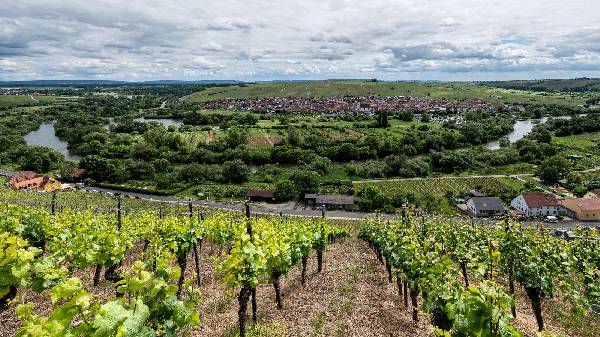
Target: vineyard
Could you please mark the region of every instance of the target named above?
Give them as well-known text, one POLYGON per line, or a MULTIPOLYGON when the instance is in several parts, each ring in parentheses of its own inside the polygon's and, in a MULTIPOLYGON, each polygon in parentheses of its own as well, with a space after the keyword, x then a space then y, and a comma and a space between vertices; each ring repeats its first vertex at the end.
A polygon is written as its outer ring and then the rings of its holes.
POLYGON ((528 336, 533 331, 517 320, 537 321, 539 329, 565 331, 543 315, 545 302, 565 303, 591 327, 580 336, 594 336, 599 327, 589 310, 591 304, 600 302, 600 246, 597 231, 580 231, 586 239, 568 242, 556 239, 547 233, 525 229, 517 225, 487 228, 413 217, 407 214, 400 220, 388 223, 378 219, 365 220, 358 229, 360 241, 350 237, 357 228, 347 223, 338 223, 322 218, 313 219, 251 216, 249 207, 246 214, 211 212, 185 204, 158 210, 138 208, 125 213, 119 200, 116 208, 107 211, 60 208, 51 200, 49 207, 42 203, 39 207, 5 203, 0 205, 0 318, 12 325, 1 336, 156 336, 201 335, 231 336, 334 335, 389 336, 404 332, 410 335, 465 336, 528 336))
POLYGON ((443 177, 441 178, 426 178, 355 182, 354 185, 357 192, 368 185, 379 187, 387 196, 392 198, 398 196, 405 198, 409 196, 424 205, 428 199, 434 200, 439 208, 435 210, 445 214, 454 214, 454 203, 448 199, 463 197, 470 191, 475 189, 491 196, 498 196, 506 202, 517 196, 524 187, 524 183, 515 179, 507 177, 443 177))
POLYGON ((363 183, 357 182, 356 185, 371 184, 382 187, 383 191, 390 196, 400 192, 406 192, 410 191, 419 194, 425 194, 430 193, 436 195, 443 195, 450 191, 457 193, 466 193, 473 189, 479 189, 483 191, 487 190, 492 191, 513 188, 522 186, 519 182, 509 178, 487 177, 444 177, 442 178, 406 179, 400 180, 389 180, 378 182, 373 182, 363 183))
POLYGON ((568 303, 583 315, 589 310, 598 316, 597 305, 600 301, 600 237, 597 230, 580 231, 581 239, 568 242, 551 236, 547 233, 523 228, 505 221, 501 226, 489 228, 439 221, 427 222, 407 215, 395 223, 367 219, 361 226, 359 236, 367 241, 380 262, 385 265, 389 283, 395 282, 407 308, 410 300, 413 320, 419 321, 419 307, 431 315, 435 336, 523 336, 516 327, 511 325, 510 321, 517 318, 515 291, 517 284, 522 286, 531 304, 538 330, 545 331, 543 308, 544 299, 561 297, 564 306, 568 303))

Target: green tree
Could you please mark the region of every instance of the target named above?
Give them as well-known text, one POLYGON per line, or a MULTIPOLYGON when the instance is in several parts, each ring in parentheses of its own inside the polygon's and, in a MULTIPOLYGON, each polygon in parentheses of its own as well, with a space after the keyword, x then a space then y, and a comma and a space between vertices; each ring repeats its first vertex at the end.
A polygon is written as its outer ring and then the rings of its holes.
POLYGON ((571 170, 571 163, 566 159, 558 155, 551 157, 544 160, 544 161, 538 170, 538 175, 542 181, 548 184, 555 184, 567 176, 571 170))
POLYGON ((276 183, 275 188, 275 196, 277 200, 284 201, 291 200, 296 196, 298 191, 295 183, 289 180, 281 180, 276 183))
POLYGON ((369 211, 378 210, 382 210, 389 206, 391 201, 384 193, 381 189, 375 186, 371 185, 367 185, 366 187, 359 191, 358 196, 358 200, 357 204, 361 210, 369 211))
POLYGON ((298 190, 301 194, 310 193, 315 193, 319 191, 320 186, 321 176, 317 172, 308 170, 298 171, 293 174, 291 178, 294 183, 295 183, 298 190))
POLYGON ((385 128, 389 127, 388 115, 388 111, 384 110, 377 112, 376 118, 375 121, 375 125, 376 127, 385 128))
POLYGON ((235 148, 241 145, 245 145, 247 142, 247 135, 243 130, 235 129, 234 129, 227 132, 223 139, 223 144, 225 148, 235 148))
POLYGON ((288 130, 287 141, 290 145, 294 146, 298 146, 300 145, 302 141, 301 136, 297 129, 293 127, 290 126, 288 130))
POLYGON ((116 172, 116 167, 108 160, 104 158, 97 155, 91 155, 83 158, 80 163, 80 167, 86 170, 85 177, 91 178, 97 181, 103 181, 111 179, 116 172))
POLYGON ((228 161, 224 162, 222 168, 222 172, 224 180, 231 183, 242 183, 248 181, 249 171, 248 167, 241 159, 234 159, 236 160, 228 161))
POLYGON ((60 167, 64 160, 64 156, 60 153, 50 148, 38 146, 25 147, 26 150, 21 154, 21 168, 24 170, 31 170, 40 173, 44 173, 60 167))

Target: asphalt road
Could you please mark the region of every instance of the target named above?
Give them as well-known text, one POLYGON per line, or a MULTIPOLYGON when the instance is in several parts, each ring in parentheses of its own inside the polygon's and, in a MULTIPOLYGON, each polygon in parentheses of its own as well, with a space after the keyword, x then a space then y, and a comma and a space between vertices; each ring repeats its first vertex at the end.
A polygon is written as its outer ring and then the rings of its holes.
MULTIPOLYGON (((188 199, 131 192, 127 192, 111 189, 95 187, 84 187, 83 190, 94 192, 99 192, 113 194, 119 193, 123 196, 127 197, 159 202, 180 203, 189 203, 188 199)), ((268 207, 268 204, 252 204, 252 213, 289 216, 310 217, 318 217, 322 216, 321 210, 305 209, 280 209, 268 207)), ((524 225, 535 226, 541 225, 547 228, 574 228, 579 225, 590 226, 600 226, 600 222, 559 221, 558 223, 553 223, 534 221, 521 221, 524 225)), ((332 219, 361 220, 369 216, 374 217, 379 213, 354 212, 344 211, 326 211, 325 216, 332 219)), ((244 204, 238 203, 231 203, 200 201, 192 201, 193 206, 201 206, 224 210, 237 211, 241 212, 245 210, 244 204)), ((499 219, 455 217, 448 219, 459 220, 471 219, 475 224, 493 225, 500 221, 499 219)), ((401 215, 395 214, 379 214, 383 219, 392 219, 397 218, 401 215)))

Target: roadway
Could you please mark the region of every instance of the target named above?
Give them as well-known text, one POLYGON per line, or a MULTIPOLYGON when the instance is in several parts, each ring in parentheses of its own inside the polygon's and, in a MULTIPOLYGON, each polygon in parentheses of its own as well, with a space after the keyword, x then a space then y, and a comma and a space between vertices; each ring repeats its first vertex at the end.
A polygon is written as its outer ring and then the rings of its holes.
MULTIPOLYGON (((262 203, 253 203, 251 213, 260 214, 305 217, 319 217, 323 215, 321 210, 306 209, 276 208, 268 204, 262 203)), ((111 189, 85 186, 81 189, 91 192, 98 192, 112 194, 120 194, 125 197, 133 198, 150 201, 169 203, 189 203, 189 199, 166 196, 162 196, 133 192, 127 192, 111 189)), ((374 213, 351 211, 326 211, 325 216, 332 219, 351 220, 362 220, 367 217, 371 217, 379 215, 385 219, 391 219, 398 218, 400 214, 392 214, 374 213)), ((528 226, 538 226, 542 225, 547 228, 565 229, 578 227, 578 225, 591 226, 600 226, 600 222, 560 221, 557 223, 552 223, 536 221, 519 221, 528 226)), ((193 205, 223 210, 244 212, 245 208, 244 203, 232 203, 205 201, 192 201, 193 205)), ((482 218, 450 217, 445 220, 470 220, 477 224, 495 225, 500 219, 482 218)))

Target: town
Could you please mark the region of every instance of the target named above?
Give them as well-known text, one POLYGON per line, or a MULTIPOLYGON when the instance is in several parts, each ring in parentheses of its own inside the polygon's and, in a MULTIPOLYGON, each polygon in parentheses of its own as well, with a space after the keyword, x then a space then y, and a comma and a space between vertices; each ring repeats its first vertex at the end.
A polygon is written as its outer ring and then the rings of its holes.
POLYGON ((338 114, 351 112, 367 114, 382 111, 405 111, 412 110, 421 112, 456 113, 470 111, 478 111, 519 110, 524 108, 520 105, 494 104, 480 100, 451 101, 443 99, 432 99, 421 97, 368 95, 370 96, 336 96, 323 98, 307 97, 273 97, 238 99, 224 99, 198 103, 199 108, 206 109, 217 109, 265 113, 289 113, 310 114, 319 113, 324 116, 333 116, 330 114, 338 114))

